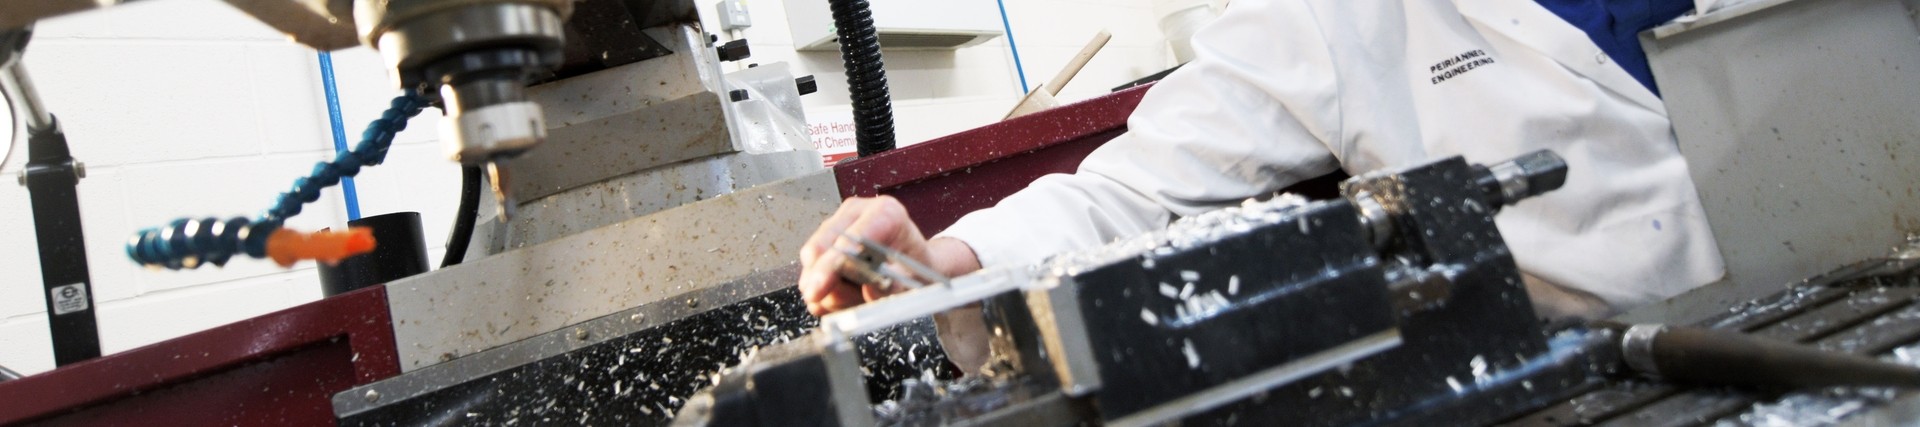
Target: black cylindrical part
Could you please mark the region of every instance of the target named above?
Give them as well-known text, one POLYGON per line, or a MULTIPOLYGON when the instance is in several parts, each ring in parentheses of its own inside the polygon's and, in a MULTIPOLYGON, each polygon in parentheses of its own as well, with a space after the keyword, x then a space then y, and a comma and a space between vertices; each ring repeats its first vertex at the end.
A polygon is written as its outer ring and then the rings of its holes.
POLYGON ((318 269, 325 296, 332 296, 370 286, 389 282, 428 271, 428 260, 420 215, 416 212, 398 212, 358 219, 349 222, 349 227, 366 227, 371 229, 377 245, 372 252, 348 258, 335 265, 321 264, 318 269))
MULTIPOLYGON (((1763 387, 1886 386, 1920 387, 1920 368, 1888 362, 1852 354, 1822 351, 1812 347, 1731 332, 1685 327, 1666 327, 1652 337, 1650 345, 1640 350, 1650 352, 1640 357, 1655 366, 1659 377, 1687 383, 1763 387)), ((1623 355, 1630 360, 1637 355, 1623 355)))
POLYGON ((896 148, 892 112, 880 45, 868 0, 829 0, 849 87, 856 130, 856 153, 863 157, 896 148))
POLYGON ((1525 199, 1558 189, 1564 185, 1568 171, 1568 164, 1552 151, 1543 149, 1528 153, 1501 163, 1485 166, 1475 166, 1475 182, 1487 196, 1485 202, 1497 211, 1501 207, 1511 205, 1525 199))
POLYGON ((1569 167, 1565 160, 1551 151, 1542 149, 1516 158, 1510 161, 1524 171, 1530 192, 1529 196, 1534 196, 1558 189, 1563 186, 1567 177, 1569 167))

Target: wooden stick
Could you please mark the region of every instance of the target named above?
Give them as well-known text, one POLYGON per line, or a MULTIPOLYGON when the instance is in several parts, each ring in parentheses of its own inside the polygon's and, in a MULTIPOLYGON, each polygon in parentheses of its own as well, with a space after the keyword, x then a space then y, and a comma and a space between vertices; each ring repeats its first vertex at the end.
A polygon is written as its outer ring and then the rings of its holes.
POLYGON ((1072 59, 1064 69, 1043 87, 1049 94, 1056 95, 1110 40, 1112 36, 1110 32, 1103 29, 1072 59))

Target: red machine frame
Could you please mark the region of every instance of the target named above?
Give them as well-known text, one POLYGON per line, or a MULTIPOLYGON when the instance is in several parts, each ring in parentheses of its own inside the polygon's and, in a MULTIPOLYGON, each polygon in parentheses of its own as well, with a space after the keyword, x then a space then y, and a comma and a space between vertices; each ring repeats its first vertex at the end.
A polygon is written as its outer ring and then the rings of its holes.
POLYGON ((0 426, 27 423, 54 425, 261 425, 332 424, 332 395, 353 386, 398 375, 399 367, 384 287, 371 287, 215 328, 0 384, 0 426))

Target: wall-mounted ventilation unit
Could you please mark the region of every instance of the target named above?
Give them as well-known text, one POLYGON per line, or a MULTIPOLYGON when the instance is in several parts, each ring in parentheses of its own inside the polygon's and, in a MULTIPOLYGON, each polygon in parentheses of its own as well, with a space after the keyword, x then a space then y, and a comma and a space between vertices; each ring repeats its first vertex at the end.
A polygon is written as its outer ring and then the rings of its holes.
MULTIPOLYGON (((992 1, 974 0, 869 0, 882 49, 947 50, 978 44, 1004 33, 996 4, 992 1)), ((831 11, 826 0, 784 0, 796 48, 803 51, 838 50, 831 11)))

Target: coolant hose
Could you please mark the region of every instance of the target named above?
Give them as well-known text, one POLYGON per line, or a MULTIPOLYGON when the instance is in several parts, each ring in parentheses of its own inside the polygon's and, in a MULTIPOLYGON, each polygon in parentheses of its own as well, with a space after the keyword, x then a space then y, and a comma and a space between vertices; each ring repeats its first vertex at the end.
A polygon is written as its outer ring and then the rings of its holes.
POLYGON ((890 99, 877 32, 867 0, 829 0, 847 77, 856 131, 856 147, 858 156, 865 157, 895 148, 895 137, 890 99))
POLYGON ((462 263, 468 250, 475 227, 480 192, 483 187, 481 180, 481 169, 476 166, 462 166, 462 186, 460 200, 455 212, 456 221, 449 235, 440 268, 450 267, 462 263))

